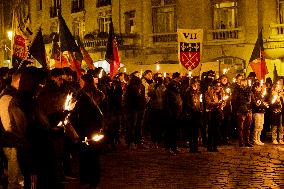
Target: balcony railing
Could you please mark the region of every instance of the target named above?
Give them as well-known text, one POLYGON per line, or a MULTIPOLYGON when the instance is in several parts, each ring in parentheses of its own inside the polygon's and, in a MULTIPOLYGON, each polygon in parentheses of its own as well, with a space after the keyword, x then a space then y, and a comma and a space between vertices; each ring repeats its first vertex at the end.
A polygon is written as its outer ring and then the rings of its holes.
POLYGON ((87 40, 83 42, 85 47, 91 48, 95 48, 106 47, 107 43, 107 40, 109 39, 97 39, 93 40, 87 40))
POLYGON ((153 43, 164 43, 173 42, 177 42, 177 34, 175 33, 163 33, 159 34, 154 34, 152 35, 152 39, 153 43))
POLYGON ((284 24, 271 24, 270 27, 270 38, 275 39, 283 39, 284 41, 284 24))
POLYGON ((224 29, 208 30, 207 35, 207 40, 209 41, 214 40, 231 40, 242 39, 244 36, 244 32, 242 28, 233 28, 229 29, 224 29))

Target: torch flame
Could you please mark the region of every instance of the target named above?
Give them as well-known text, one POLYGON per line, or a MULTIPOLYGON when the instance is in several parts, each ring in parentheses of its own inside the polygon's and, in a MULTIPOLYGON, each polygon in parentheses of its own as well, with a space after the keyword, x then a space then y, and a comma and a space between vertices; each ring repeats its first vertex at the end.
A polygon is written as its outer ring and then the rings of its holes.
POLYGON ((64 124, 62 123, 64 122, 60 121, 57 126, 60 127, 64 124))
POLYGON ((104 138, 104 135, 102 134, 95 134, 92 139, 93 140, 96 142, 97 142, 104 138))
POLYGON ((236 78, 233 78, 233 83, 235 83, 236 82, 236 78))
POLYGON ((74 107, 72 109, 72 94, 74 93, 69 93, 66 98, 64 106, 64 110, 65 110, 69 111, 73 109, 74 107))
POLYGON ((203 102, 202 98, 202 94, 200 94, 200 102, 203 102))

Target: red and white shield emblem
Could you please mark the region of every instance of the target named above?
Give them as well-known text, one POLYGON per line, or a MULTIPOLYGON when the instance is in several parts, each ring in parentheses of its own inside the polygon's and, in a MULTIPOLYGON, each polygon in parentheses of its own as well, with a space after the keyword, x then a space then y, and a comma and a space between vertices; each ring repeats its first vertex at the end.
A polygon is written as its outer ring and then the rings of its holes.
POLYGON ((183 66, 188 70, 191 69, 191 70, 195 68, 199 65, 200 61, 200 43, 187 43, 181 42, 180 45, 180 61, 183 66))

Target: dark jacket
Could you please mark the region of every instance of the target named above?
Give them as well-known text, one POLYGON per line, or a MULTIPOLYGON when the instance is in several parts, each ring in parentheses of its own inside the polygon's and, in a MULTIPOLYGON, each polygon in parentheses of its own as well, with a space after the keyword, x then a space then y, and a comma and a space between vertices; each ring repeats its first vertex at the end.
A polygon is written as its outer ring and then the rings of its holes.
POLYGON ((100 98, 95 96, 100 94, 95 93, 91 94, 83 89, 81 89, 79 94, 77 97, 77 102, 75 107, 71 115, 71 119, 72 125, 74 125, 75 129, 78 133, 79 137, 84 140, 84 136, 85 137, 91 138, 94 133, 99 131, 102 127, 103 115, 102 110, 100 109, 98 101, 97 102, 96 98, 100 98))
POLYGON ((246 114, 251 111, 252 111, 252 106, 251 102, 252 102, 251 96, 252 94, 250 89, 248 88, 241 88, 235 93, 236 97, 235 104, 237 112, 242 114, 246 114))
POLYGON ((182 99, 180 93, 179 83, 177 82, 178 81, 172 80, 169 84, 165 93, 165 104, 166 110, 170 117, 175 118, 177 119, 181 117, 182 113, 182 99))
POLYGON ((145 108, 146 103, 145 94, 145 88, 140 79, 139 77, 133 76, 134 77, 130 79, 129 84, 127 87, 125 97, 125 103, 127 111, 131 112, 134 111, 143 111, 145 108))
POLYGON ((200 97, 201 93, 199 90, 193 90, 192 88, 188 88, 186 91, 185 96, 184 94, 183 104, 185 115, 192 115, 198 112, 200 113, 202 110, 202 105, 200 101, 200 97))

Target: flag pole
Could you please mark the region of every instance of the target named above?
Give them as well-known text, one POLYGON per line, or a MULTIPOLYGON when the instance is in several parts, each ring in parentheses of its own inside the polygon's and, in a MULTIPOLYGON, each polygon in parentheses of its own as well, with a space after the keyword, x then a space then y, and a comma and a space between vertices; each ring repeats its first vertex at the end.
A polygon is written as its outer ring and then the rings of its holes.
MULTIPOLYGON (((59 18, 60 20, 59 15, 61 15, 61 10, 60 12, 61 5, 60 3, 60 8, 57 9, 58 23, 58 36, 60 36, 60 21, 59 18)), ((62 67, 62 57, 61 44, 60 37, 58 37, 59 43, 59 54, 61 69, 62 67)))

